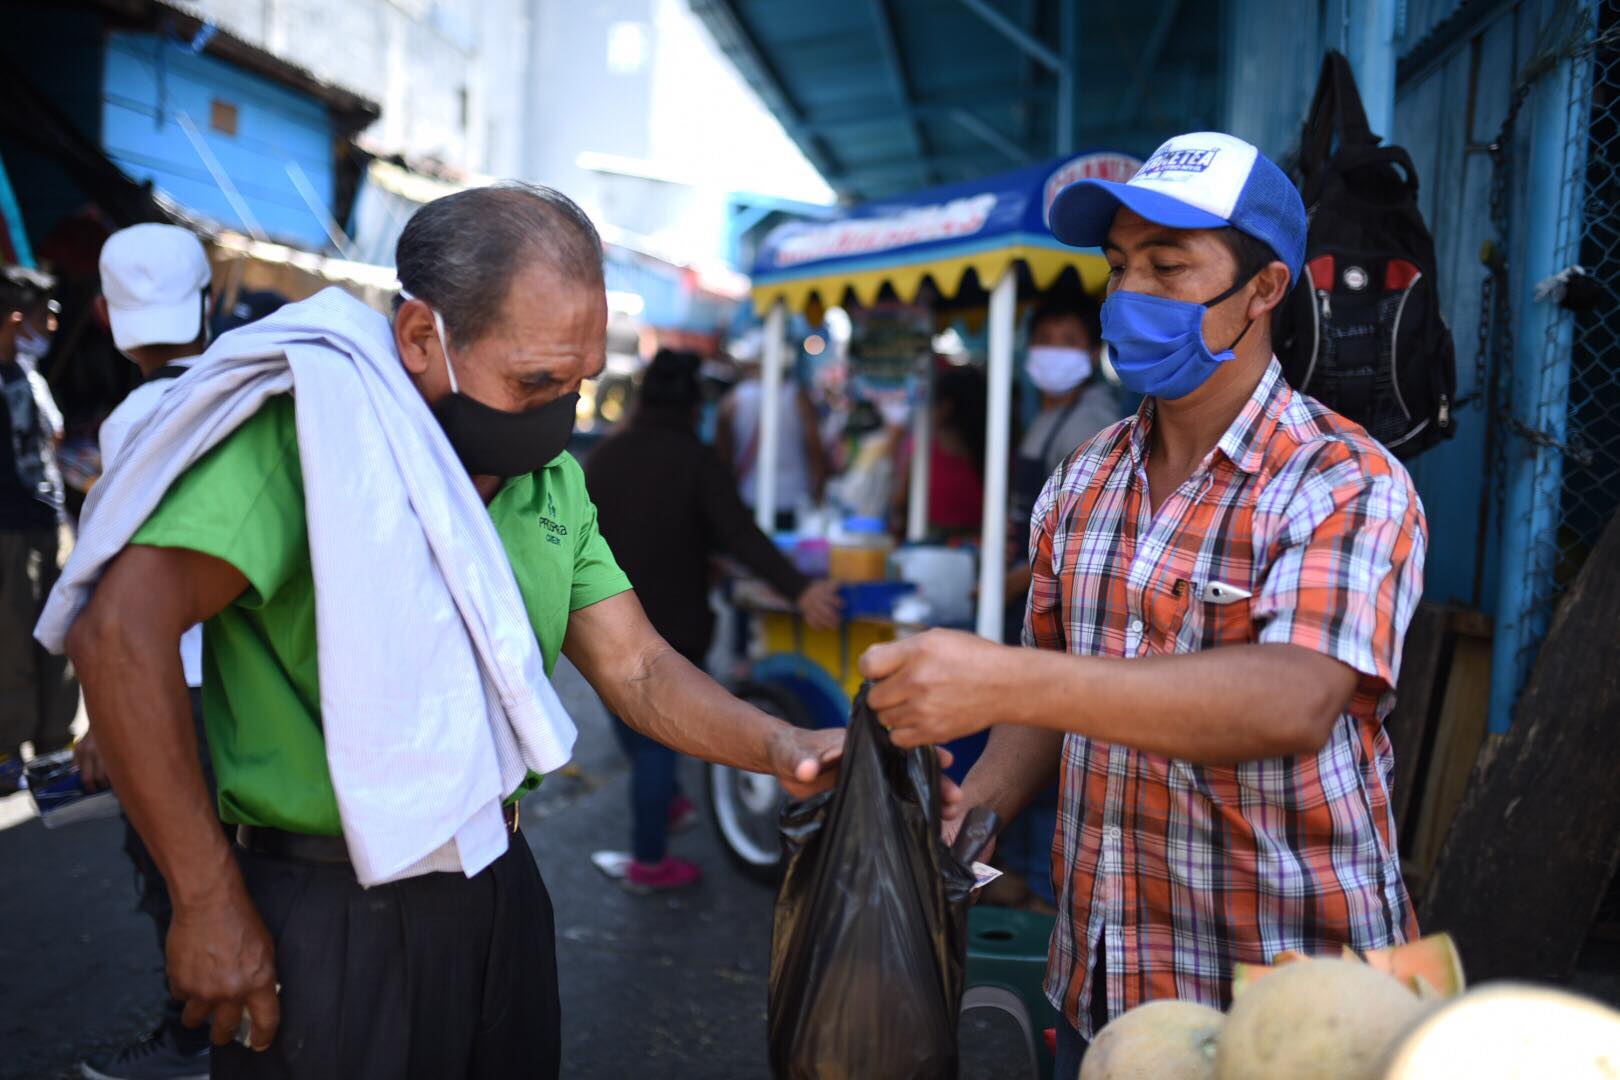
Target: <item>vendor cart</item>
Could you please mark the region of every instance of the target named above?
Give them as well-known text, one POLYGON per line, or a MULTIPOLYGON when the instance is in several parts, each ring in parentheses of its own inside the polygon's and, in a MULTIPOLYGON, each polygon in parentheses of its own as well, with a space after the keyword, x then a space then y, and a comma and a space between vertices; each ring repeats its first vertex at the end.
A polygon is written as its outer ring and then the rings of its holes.
MULTIPOLYGON (((1055 285, 1070 270, 1088 292, 1101 291, 1109 270, 1100 253, 1080 251, 1057 242, 1046 225, 1047 212, 1059 189, 1081 178, 1129 179, 1140 162, 1122 153, 1094 152, 969 183, 951 185, 850 209, 830 220, 786 224, 768 234, 753 270, 752 302, 765 321, 756 513, 762 529, 771 531, 777 513, 775 484, 786 327, 789 313, 806 313, 815 322, 826 307, 869 308, 881 301, 930 304, 942 325, 961 319, 985 324, 988 337, 988 397, 983 508, 977 571, 977 605, 968 627, 999 641, 1002 626, 1016 309, 1055 285)), ((906 587, 872 581, 845 588, 845 621, 836 631, 813 632, 790 610, 745 586, 733 601, 759 616, 751 678, 733 690, 766 711, 807 728, 843 725, 861 681, 855 665, 866 648, 918 627, 895 619, 892 602, 906 587)), ((776 824, 784 796, 774 779, 711 764, 708 775, 711 812, 724 845, 736 864, 768 881, 781 855, 776 824)), ((908 543, 926 539, 930 412, 927 392, 913 395, 908 543)), ((957 748, 959 776, 982 747, 982 736, 972 745, 957 748)))

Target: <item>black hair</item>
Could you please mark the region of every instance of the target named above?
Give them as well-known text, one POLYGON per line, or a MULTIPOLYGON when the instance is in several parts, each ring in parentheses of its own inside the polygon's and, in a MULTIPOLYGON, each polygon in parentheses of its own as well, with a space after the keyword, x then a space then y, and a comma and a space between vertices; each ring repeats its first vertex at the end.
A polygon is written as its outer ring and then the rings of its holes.
POLYGON ((1042 323, 1067 318, 1077 319, 1083 326, 1094 348, 1101 343, 1100 306, 1094 298, 1078 288, 1050 292, 1036 304, 1030 317, 1029 332, 1031 336, 1042 323))
POLYGON ((943 422, 955 431, 968 445, 978 468, 982 473, 985 461, 987 404, 987 384, 984 375, 973 367, 952 365, 939 370, 935 378, 933 390, 936 402, 946 404, 949 408, 943 422))
POLYGON ((701 399, 700 375, 701 361, 697 354, 688 351, 660 348, 644 371, 640 389, 639 404, 641 409, 666 413, 688 413, 698 405, 701 399))
POLYGON ((569 198, 551 188, 513 181, 456 192, 426 204, 409 219, 399 237, 395 252, 396 271, 404 290, 432 305, 443 316, 449 338, 465 345, 477 341, 495 324, 516 274, 533 260, 557 270, 566 279, 600 289, 603 278, 603 254, 600 236, 586 214, 569 198))
POLYGON ((46 303, 56 282, 52 276, 43 272, 13 265, 0 268, 0 315, 8 316, 15 312, 32 313, 46 303))
POLYGON ((1228 250, 1233 257, 1237 267, 1236 282, 1246 283, 1272 262, 1281 260, 1269 244, 1234 227, 1229 226, 1213 230, 1214 234, 1228 250))

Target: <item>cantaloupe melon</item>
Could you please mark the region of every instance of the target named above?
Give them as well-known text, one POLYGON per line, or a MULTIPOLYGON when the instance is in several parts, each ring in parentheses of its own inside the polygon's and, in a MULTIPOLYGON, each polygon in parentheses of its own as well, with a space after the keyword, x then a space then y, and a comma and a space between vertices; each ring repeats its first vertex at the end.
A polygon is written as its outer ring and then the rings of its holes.
POLYGON ((1441 933, 1423 937, 1417 941, 1384 949, 1369 950, 1362 957, 1368 965, 1408 982, 1415 976, 1420 976, 1442 996, 1451 997, 1462 993, 1466 986, 1460 955, 1450 934, 1441 933))
POLYGON ((1232 992, 1233 998, 1249 985, 1276 968, 1294 962, 1309 959, 1307 955, 1296 950, 1283 950, 1274 956, 1270 965, 1263 965, 1238 963, 1234 965, 1234 971, 1232 992))
POLYGON ((1478 987, 1423 1017, 1395 1043, 1382 1076, 1386 1080, 1428 1080, 1435 1077, 1465 1077, 1471 1080, 1620 1080, 1620 1012, 1587 998, 1546 987, 1504 982, 1478 987))
MULTIPOLYGON (((1452 997, 1461 993, 1466 985, 1460 955, 1452 938, 1444 933, 1427 936, 1418 941, 1362 953, 1347 944, 1341 948, 1340 958, 1347 961, 1364 963, 1405 983, 1421 997, 1452 997), (1416 977, 1421 977, 1428 989, 1420 990, 1416 977)), ((1235 964, 1232 993, 1233 999, 1254 983, 1282 965, 1307 958, 1296 950, 1284 950, 1276 955, 1270 965, 1235 964)))
POLYGON ((1362 963, 1343 959, 1308 959, 1272 969, 1235 1000, 1217 1044, 1216 1080, 1375 1080, 1390 1044, 1427 1008, 1405 984, 1362 963))
POLYGON ((1190 1002, 1164 1000, 1143 1004, 1122 1014, 1101 1030, 1088 1048, 1080 1072, 1080 1080, 1213 1080, 1216 1043, 1226 1017, 1216 1009, 1190 1002))

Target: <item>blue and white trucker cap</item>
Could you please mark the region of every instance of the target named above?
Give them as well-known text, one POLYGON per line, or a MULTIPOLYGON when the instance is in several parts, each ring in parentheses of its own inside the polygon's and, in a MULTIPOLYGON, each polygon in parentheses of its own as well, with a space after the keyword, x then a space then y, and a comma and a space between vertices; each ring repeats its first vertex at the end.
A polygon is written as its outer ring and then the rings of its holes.
POLYGON ((1289 268, 1292 282, 1298 280, 1306 246, 1307 215, 1299 193, 1283 172, 1251 144, 1222 132, 1195 132, 1170 138, 1147 160, 1128 183, 1084 178, 1061 189, 1048 214, 1051 231, 1061 242, 1079 247, 1101 247, 1121 204, 1153 223, 1180 230, 1233 227, 1267 244, 1289 268))

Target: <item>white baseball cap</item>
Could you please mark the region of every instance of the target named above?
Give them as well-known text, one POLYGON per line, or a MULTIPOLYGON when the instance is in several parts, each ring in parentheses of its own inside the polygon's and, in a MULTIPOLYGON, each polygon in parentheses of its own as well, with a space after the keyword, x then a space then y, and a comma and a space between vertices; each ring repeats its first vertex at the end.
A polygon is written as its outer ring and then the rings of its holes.
POLYGON ((1079 247, 1100 246, 1105 241, 1118 208, 1123 205, 1149 221, 1174 229, 1213 229, 1231 226, 1267 244, 1275 255, 1288 266, 1292 280, 1298 280, 1306 245, 1307 215, 1299 192, 1285 174, 1253 145, 1221 132, 1196 132, 1176 136, 1162 144, 1127 184, 1095 179, 1078 180, 1058 192, 1049 214, 1049 228, 1060 241, 1079 247))
POLYGON ((204 248, 195 235, 183 227, 148 222, 123 229, 109 237, 101 250, 99 262, 102 292, 106 300, 114 344, 122 351, 158 344, 189 344, 197 339, 202 329, 205 291, 211 282, 211 270, 204 248))

